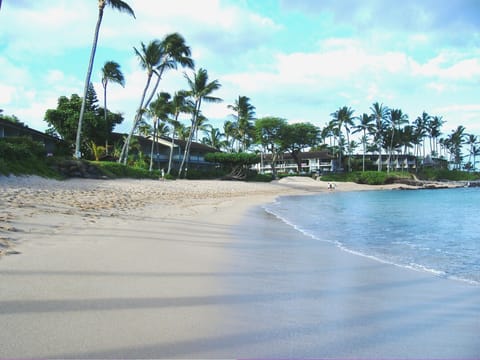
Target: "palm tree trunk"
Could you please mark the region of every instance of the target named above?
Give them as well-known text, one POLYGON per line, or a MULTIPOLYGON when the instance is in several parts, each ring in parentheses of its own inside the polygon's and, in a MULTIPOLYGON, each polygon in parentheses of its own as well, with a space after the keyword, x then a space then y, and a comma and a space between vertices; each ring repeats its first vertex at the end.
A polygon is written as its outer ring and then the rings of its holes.
POLYGON ((153 161, 154 147, 156 138, 157 128, 157 121, 159 121, 155 118, 154 117, 154 122, 153 139, 151 149, 150 159, 149 170, 151 172, 153 168, 153 161))
POLYGON ((189 137, 185 146, 185 149, 183 158, 180 166, 179 173, 179 177, 183 176, 182 175, 182 172, 184 168, 188 169, 188 167, 190 151, 191 144, 197 127, 197 120, 200 108, 201 103, 201 99, 198 99, 195 105, 195 109, 192 121, 192 125, 190 131, 189 137))
POLYGON ((362 172, 365 172, 365 161, 366 145, 366 131, 365 129, 363 130, 364 134, 363 148, 362 165, 362 172))
POLYGON ((108 154, 108 141, 109 129, 107 121, 107 81, 106 79, 103 85, 104 91, 104 118, 106 129, 105 149, 105 152, 107 156, 108 154))
POLYGON ((163 72, 163 67, 162 67, 159 74, 158 74, 155 72, 157 76, 157 80, 154 86, 150 95, 145 103, 144 107, 147 108, 155 95, 161 79, 163 72))
MULTIPOLYGON (((173 128, 171 145, 170 149, 168 166, 167 173, 168 174, 170 174, 172 166, 173 155, 173 151, 175 143, 175 132, 176 130, 175 125, 173 128)), ((178 111, 175 116, 175 120, 174 124, 177 123, 179 114, 178 111)))
POLYGON ((99 32, 103 16, 104 5, 99 7, 98 17, 95 29, 93 42, 90 57, 89 63, 86 76, 84 90, 78 124, 76 137, 75 154, 74 153, 75 158, 80 159, 81 157, 81 149, 80 151, 82 126, 85 109, 86 103, 86 99, 91 77, 94 61, 99 34, 99 32))
POLYGON ((149 73, 147 78, 147 82, 143 92, 139 107, 135 116, 134 122, 130 132, 122 148, 122 149, 118 162, 126 165, 128 156, 129 146, 132 137, 137 125, 141 118, 142 114, 143 105, 146 95, 146 93, 150 84, 152 75, 153 74, 149 73))

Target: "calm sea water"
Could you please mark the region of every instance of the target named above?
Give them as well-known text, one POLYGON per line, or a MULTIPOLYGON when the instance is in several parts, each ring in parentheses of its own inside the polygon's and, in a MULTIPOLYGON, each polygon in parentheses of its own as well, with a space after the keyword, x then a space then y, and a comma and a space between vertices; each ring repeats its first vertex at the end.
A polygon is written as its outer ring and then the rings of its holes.
POLYGON ((334 192, 311 196, 289 196, 280 198, 277 202, 267 205, 266 210, 315 240, 332 242, 344 250, 381 261, 422 271, 429 271, 437 275, 480 285, 480 223, 478 219, 480 207, 480 188, 462 188, 456 189, 400 191, 334 192))

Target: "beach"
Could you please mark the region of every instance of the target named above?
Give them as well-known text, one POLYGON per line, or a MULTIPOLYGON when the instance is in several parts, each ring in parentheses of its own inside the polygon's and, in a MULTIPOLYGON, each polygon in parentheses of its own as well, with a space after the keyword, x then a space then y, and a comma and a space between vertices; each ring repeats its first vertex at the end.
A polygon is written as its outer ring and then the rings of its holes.
MULTIPOLYGON (((60 181, 31 177, 0 177, 0 358, 241 358, 263 357, 400 358, 474 358, 480 356, 477 334, 480 330, 480 288, 385 264, 343 252, 331 245, 316 243, 262 210, 261 205, 273 201, 279 196, 332 192, 327 183, 305 178, 289 178, 270 183, 248 183, 227 181, 95 180, 75 179, 60 181)), ((375 186, 339 183, 333 191, 393 189, 400 185, 375 186)))

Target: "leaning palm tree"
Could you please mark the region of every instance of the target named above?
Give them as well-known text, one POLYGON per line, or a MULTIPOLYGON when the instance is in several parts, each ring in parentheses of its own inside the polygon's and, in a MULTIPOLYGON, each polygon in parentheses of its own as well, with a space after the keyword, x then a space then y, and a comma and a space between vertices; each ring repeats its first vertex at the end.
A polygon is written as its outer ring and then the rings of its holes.
POLYGON ((128 150, 131 138, 142 117, 144 110, 148 104, 144 105, 146 95, 153 76, 155 67, 161 62, 161 44, 159 40, 153 40, 146 46, 142 41, 141 46, 141 50, 134 48, 135 53, 139 59, 140 65, 147 73, 147 78, 138 109, 130 132, 124 143, 118 162, 126 164, 128 156, 128 150))
POLYGON ((192 80, 187 74, 184 74, 190 88, 188 93, 194 100, 195 104, 191 122, 191 126, 189 136, 186 144, 183 158, 179 170, 179 175, 181 178, 185 163, 188 168, 188 160, 190 153, 190 149, 193 137, 196 132, 198 125, 198 117, 199 119, 201 105, 203 101, 217 103, 223 101, 219 98, 210 95, 221 87, 220 83, 216 79, 208 83, 208 75, 207 70, 200 68, 197 73, 195 73, 192 80))
POLYGON ((94 61, 101 23, 103 18, 104 10, 107 5, 121 12, 125 12, 129 14, 135 18, 134 12, 130 6, 125 2, 121 0, 98 0, 98 15, 90 57, 89 63, 86 76, 83 95, 82 104, 80 112, 76 136, 75 155, 76 159, 81 157, 80 147, 81 139, 82 125, 85 109, 86 103, 86 98, 93 68, 94 61))
MULTIPOLYGON (((183 37, 177 33, 166 35, 162 41, 154 40, 146 47, 142 42, 142 51, 135 50, 137 56, 139 57, 141 66, 147 71, 147 82, 143 92, 140 104, 135 118, 133 124, 132 129, 122 151, 123 157, 125 163, 128 156, 129 141, 141 116, 142 109, 147 108, 155 95, 164 71, 170 69, 176 69, 179 63, 183 67, 193 68, 193 60, 190 58, 191 52, 190 48, 186 45, 183 37), (146 97, 150 86, 153 75, 156 75, 156 81, 147 99, 146 97)), ((121 156, 119 162, 123 161, 121 156)))
POLYGON ((106 153, 108 156, 108 139, 110 130, 108 125, 107 114, 107 86, 109 82, 117 83, 124 87, 125 83, 124 76, 120 69, 120 65, 113 61, 107 61, 104 65, 102 69, 102 84, 104 91, 104 119, 106 126, 107 130, 105 148, 106 153))

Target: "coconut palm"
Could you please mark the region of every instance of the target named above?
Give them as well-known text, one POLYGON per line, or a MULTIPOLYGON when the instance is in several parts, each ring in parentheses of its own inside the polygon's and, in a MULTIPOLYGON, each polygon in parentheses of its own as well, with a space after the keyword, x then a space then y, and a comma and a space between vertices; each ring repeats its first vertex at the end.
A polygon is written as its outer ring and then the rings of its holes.
POLYGON ((369 134, 373 132, 374 128, 373 122, 374 120, 373 116, 365 113, 363 113, 363 115, 359 117, 358 116, 359 123, 355 128, 355 129, 352 133, 354 134, 358 132, 362 132, 363 134, 361 138, 361 142, 363 146, 362 165, 362 170, 364 173, 365 169, 365 163, 366 147, 368 142, 368 138, 367 134, 369 134))
POLYGON ((147 71, 147 81, 143 91, 139 107, 131 130, 122 150, 122 155, 118 162, 124 161, 125 164, 128 155, 128 150, 130 139, 141 116, 142 109, 147 108, 156 92, 164 71, 170 69, 176 69, 179 63, 183 67, 193 68, 193 61, 190 57, 191 53, 190 48, 186 45, 183 37, 177 33, 166 35, 162 41, 156 40, 152 41, 146 46, 142 43, 141 51, 134 48, 136 54, 140 61, 141 67, 147 71), (156 83, 154 84, 149 97, 147 98, 147 93, 151 83, 154 74, 156 77, 156 83))
POLYGON ((178 130, 182 128, 182 124, 179 123, 178 118, 181 113, 193 113, 194 103, 188 97, 188 92, 182 90, 175 93, 171 102, 172 110, 174 117, 170 122, 172 126, 171 147, 170 146, 169 160, 167 174, 170 174, 172 166, 173 155, 173 151, 175 144, 175 135, 178 130))
POLYGON ((382 171, 382 145, 384 141, 383 136, 384 138, 385 123, 389 114, 389 109, 381 103, 375 102, 370 108, 373 117, 375 121, 375 130, 374 134, 375 140, 379 154, 378 161, 378 171, 382 171))
POLYGON ((461 125, 454 130, 452 130, 451 134, 446 137, 445 142, 450 153, 450 159, 455 165, 457 169, 459 169, 462 161, 461 149, 464 142, 465 132, 465 127, 461 125))
POLYGON ((183 158, 179 170, 179 176, 182 176, 182 172, 186 163, 185 172, 188 167, 188 160, 190 152, 190 149, 193 137, 197 130, 198 126, 198 121, 200 113, 200 109, 203 101, 217 103, 223 101, 219 98, 210 95, 221 87, 220 83, 216 80, 209 82, 207 70, 200 68, 194 75, 193 80, 186 74, 184 74, 190 88, 188 93, 194 100, 194 111, 192 116, 190 133, 186 144, 183 158))
POLYGON ((142 41, 140 50, 134 47, 134 51, 139 60, 141 66, 147 73, 147 78, 137 111, 132 128, 124 143, 121 154, 118 160, 119 163, 123 162, 125 165, 128 157, 128 150, 131 138, 142 117, 142 113, 144 112, 146 107, 144 104, 147 92, 153 76, 155 68, 161 61, 161 44, 159 40, 153 40, 146 46, 142 41))
POLYGON ((195 130, 194 141, 197 142, 199 141, 199 137, 198 134, 200 131, 204 131, 204 132, 209 130, 210 124, 208 124, 209 119, 206 117, 200 112, 197 117, 197 125, 195 130))
POLYGON ((425 159, 425 138, 429 133, 428 129, 430 121, 432 117, 427 113, 423 111, 421 116, 417 117, 414 123, 417 128, 417 132, 422 135, 421 146, 422 144, 423 150, 423 156, 425 159))
POLYGON ((156 93, 164 72, 170 69, 177 69, 178 65, 192 69, 194 68, 194 62, 191 58, 191 51, 190 47, 186 45, 185 39, 178 33, 172 33, 165 36, 161 43, 161 52, 162 52, 160 64, 156 67, 155 72, 157 76, 157 80, 149 97, 146 102, 148 107, 148 105, 156 93))
POLYGON ((226 120, 223 125, 223 129, 225 136, 225 141, 228 152, 229 151, 233 152, 234 144, 234 139, 236 132, 236 125, 233 121, 227 120, 226 120))
POLYGON ((219 150, 225 145, 225 139, 224 141, 225 135, 221 133, 220 129, 216 128, 209 124, 207 130, 204 131, 206 136, 202 139, 202 143, 209 146, 213 147, 219 150))
POLYGON ((104 91, 104 119, 106 126, 107 130, 105 147, 106 151, 106 154, 108 154, 108 145, 109 129, 107 117, 107 86, 109 82, 120 84, 123 88, 125 85, 125 80, 119 64, 113 61, 107 61, 104 65, 101 71, 102 73, 102 84, 104 91))
MULTIPOLYGON (((340 108, 335 112, 330 115, 333 117, 331 124, 337 129, 340 135, 340 139, 342 138, 341 134, 342 132, 342 128, 344 128, 347 136, 346 143, 344 143, 347 147, 350 142, 349 137, 350 130, 350 126, 353 126, 353 118, 354 120, 353 114, 354 110, 349 107, 345 106, 340 108)), ((342 167, 342 155, 343 151, 342 151, 344 147, 340 147, 339 156, 339 166, 342 167)), ((350 156, 348 164, 350 171, 350 156)))
POLYGON ((473 145, 471 151, 472 156, 473 154, 473 171, 477 170, 476 169, 476 164, 477 162, 475 157, 480 155, 480 147, 476 145, 473 145))
MULTIPOLYGON (((390 143, 388 147, 389 149, 388 153, 387 168, 387 173, 390 169, 390 164, 394 146, 394 138, 396 134, 400 131, 401 126, 408 123, 408 115, 403 113, 401 109, 391 109, 388 115, 387 120, 390 126, 391 135, 390 138, 390 143)), ((399 136, 396 137, 399 139, 399 136)))
MULTIPOLYGON (((479 144, 478 143, 478 138, 477 136, 472 134, 468 134, 466 137, 466 139, 465 143, 470 146, 469 153, 469 158, 468 162, 471 163, 471 158, 473 154, 474 156, 475 150, 475 145, 479 144)), ((474 158, 473 169, 475 166, 475 156, 474 158)))
MULTIPOLYGON (((442 116, 433 116, 430 121, 428 126, 429 134, 430 138, 433 143, 433 149, 431 149, 432 155, 433 156, 438 156, 438 138, 441 134, 440 130, 442 126, 444 123, 442 116)), ((431 146, 432 148, 432 143, 431 146)))
POLYGON ((118 11, 127 13, 135 18, 134 12, 130 6, 125 2, 121 0, 98 0, 98 14, 97 21, 94 33, 94 37, 87 71, 84 88, 82 103, 79 118, 76 137, 75 154, 76 159, 81 157, 80 147, 81 139, 82 125, 85 109, 85 101, 87 94, 92 72, 96 50, 99 34, 100 27, 103 19, 104 10, 107 5, 118 11))
POLYGON ((153 120, 153 138, 152 142, 150 158, 149 171, 152 171, 153 167, 153 160, 154 146, 156 143, 156 138, 159 132, 159 122, 160 120, 164 121, 163 125, 165 125, 165 122, 169 120, 169 116, 172 112, 172 107, 170 101, 171 95, 166 92, 162 92, 157 95, 156 100, 150 103, 149 109, 149 113, 153 120))
POLYGON ((234 116, 236 120, 236 125, 237 135, 239 143, 239 150, 245 151, 247 147, 247 135, 253 131, 253 127, 252 122, 255 118, 255 107, 250 103, 250 99, 245 96, 239 96, 235 101, 234 105, 228 105, 228 108, 232 109, 236 113, 232 116, 234 116))

